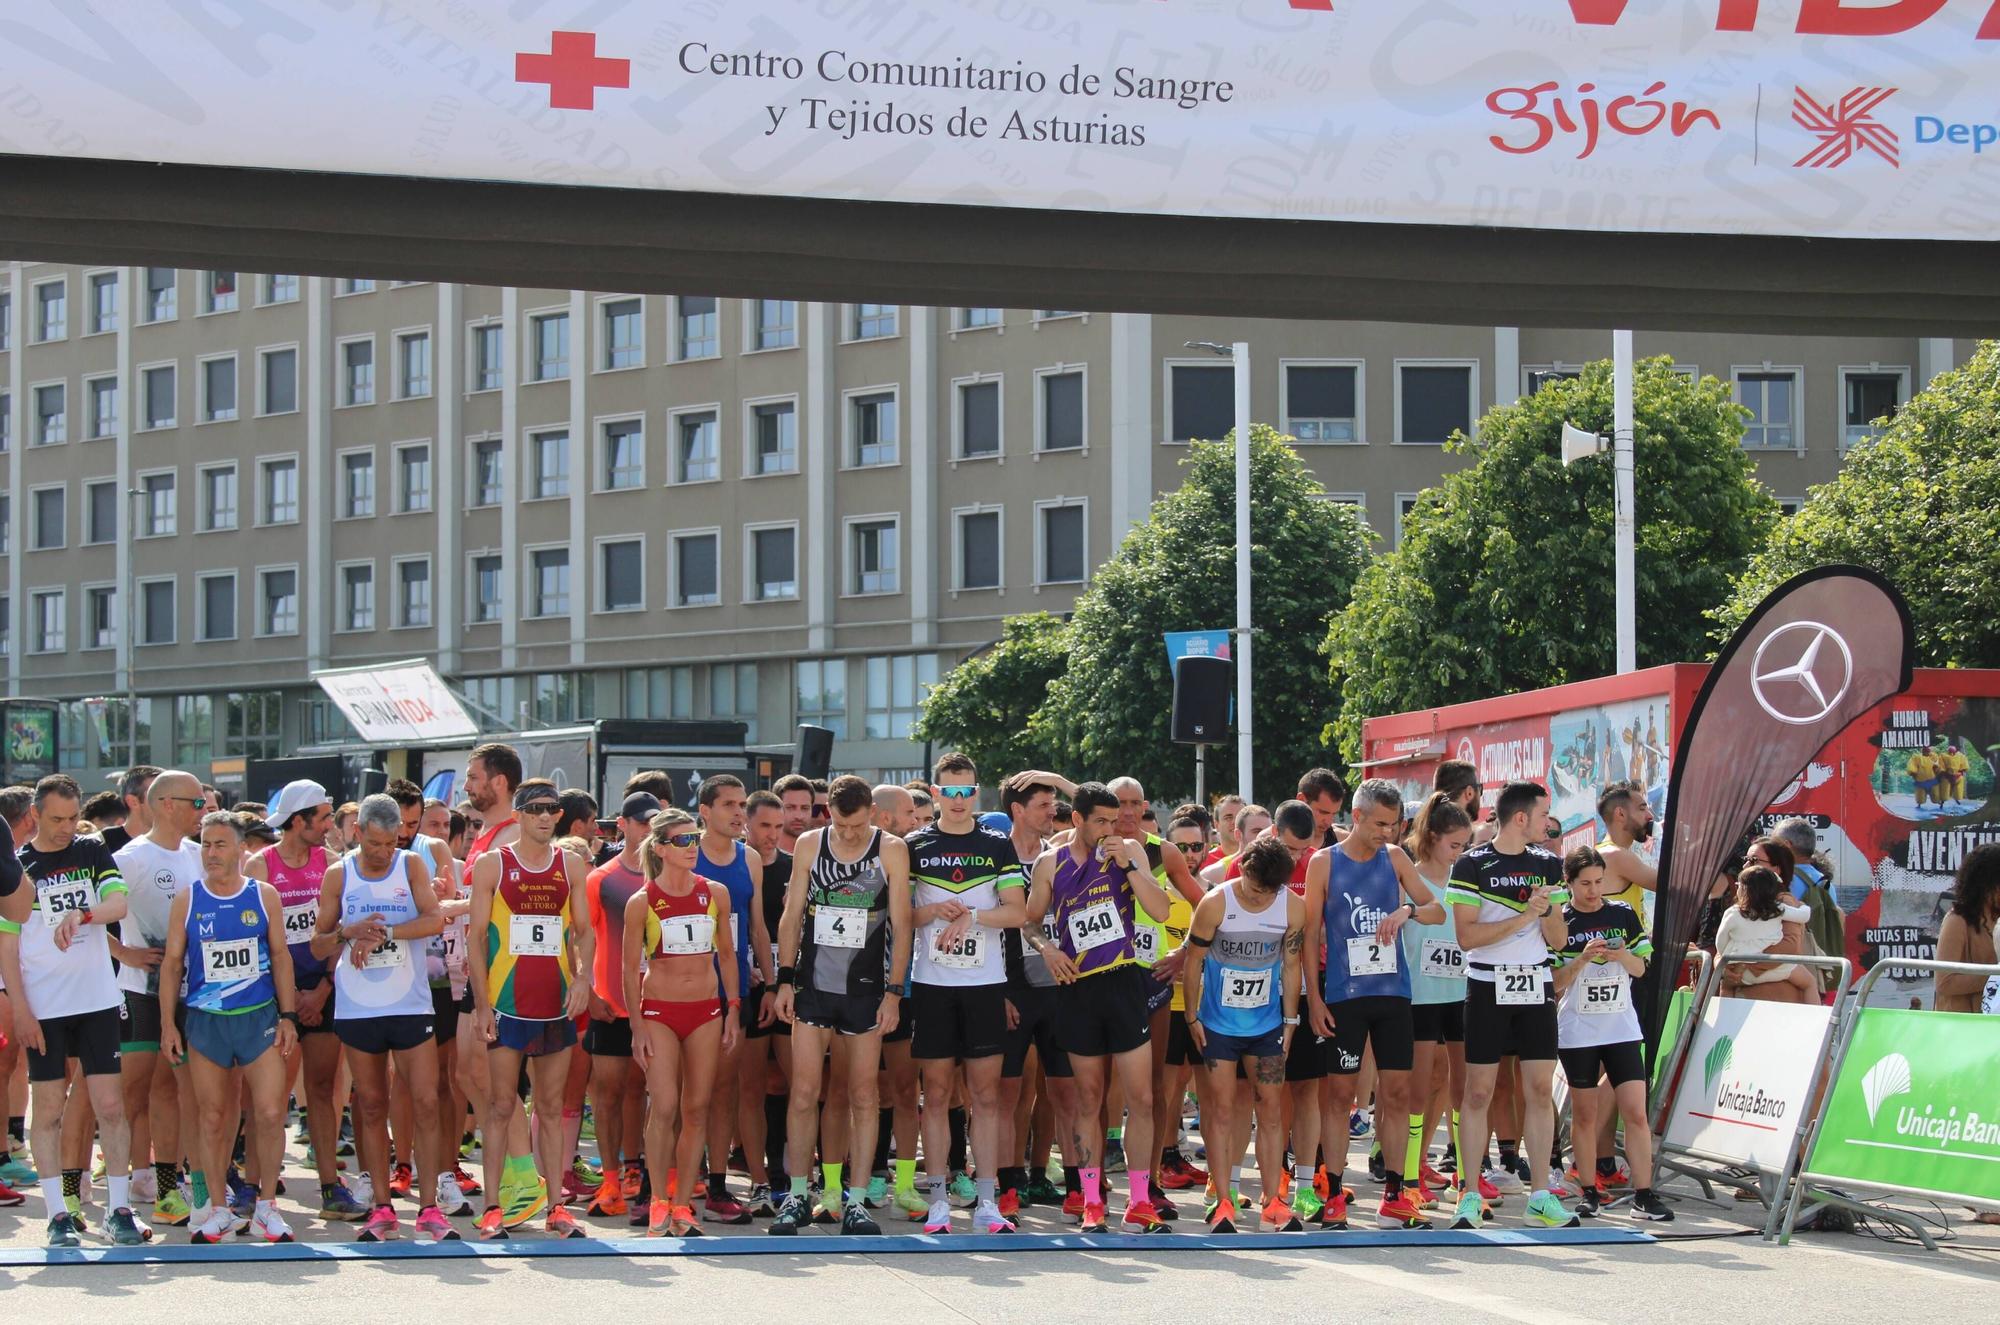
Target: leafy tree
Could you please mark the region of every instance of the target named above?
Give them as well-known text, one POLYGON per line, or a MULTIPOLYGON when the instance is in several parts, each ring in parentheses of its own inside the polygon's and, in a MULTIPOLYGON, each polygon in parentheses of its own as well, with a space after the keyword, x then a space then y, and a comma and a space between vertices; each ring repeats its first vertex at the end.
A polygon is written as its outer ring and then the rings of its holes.
MULTIPOLYGON (((1194 786, 1194 748, 1169 742, 1171 673, 1162 632, 1227 627, 1235 622, 1234 447, 1229 442, 1193 444, 1183 485, 1156 502, 1147 521, 1134 528, 1077 602, 1066 645, 1066 661, 1029 732, 1060 754, 1055 767, 1071 776, 1137 776, 1156 800, 1190 794, 1194 786)), ((1261 424, 1252 430, 1251 513, 1254 650, 1255 790, 1271 796, 1290 789, 1300 771, 1328 759, 1321 729, 1337 702, 1318 652, 1329 616, 1344 603, 1367 556, 1368 529, 1353 508, 1321 500, 1322 486, 1275 430, 1261 424)), ((1211 751, 1209 786, 1221 790, 1236 782, 1233 739, 1211 751)))
POLYGON ((1964 366, 1940 376, 1899 411, 1877 438, 1852 451, 1835 480, 1814 489, 1802 511, 1779 527, 1768 546, 1752 561, 1731 599, 1714 614, 1724 639, 1773 588, 1800 571, 1833 561, 1874 568, 1896 584, 1911 604, 1919 665, 1943 667, 2000 666, 2000 342, 1987 341, 1964 366))
MULTIPOLYGON (((1341 707, 1330 733, 1343 752, 1358 758, 1362 717, 1487 697, 1607 674, 1615 669, 1612 465, 1609 454, 1564 468, 1559 437, 1564 421, 1609 436, 1613 418, 1612 364, 1604 360, 1483 417, 1476 440, 1456 439, 1452 445, 1474 462, 1424 493, 1402 523, 1402 546, 1371 564, 1328 634, 1326 648, 1341 707)), ((1642 666, 1710 657, 1707 612, 1723 601, 1777 519, 1777 507, 1740 445, 1745 413, 1716 378, 1689 379, 1664 357, 1640 362, 1634 371, 1637 661, 1642 666)))
POLYGON ((1049 768, 1058 756, 1031 735, 1028 724, 1067 662, 1069 626, 1063 619, 1046 611, 1013 616, 1004 621, 1002 638, 985 651, 964 660, 929 691, 912 738, 932 742, 938 751, 957 750, 967 754, 980 768, 982 778, 992 784, 1005 774, 1030 768, 1049 768))

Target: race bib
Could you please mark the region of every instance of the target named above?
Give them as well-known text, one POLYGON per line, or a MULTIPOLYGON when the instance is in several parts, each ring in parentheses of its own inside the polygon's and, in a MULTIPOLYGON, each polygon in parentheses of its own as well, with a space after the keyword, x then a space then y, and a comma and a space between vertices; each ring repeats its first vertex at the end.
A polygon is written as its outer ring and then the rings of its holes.
POLYGON ((1420 958, 1422 971, 1431 976, 1449 978, 1462 978, 1464 974, 1464 960, 1463 953, 1458 944, 1450 940, 1432 938, 1423 941, 1420 958))
POLYGON ((706 914, 673 917, 660 922, 661 941, 659 950, 662 955, 700 955, 714 951, 715 922, 713 916, 706 914))
POLYGON ((741 940, 740 929, 740 917, 739 913, 732 911, 729 917, 729 924, 731 952, 744 952, 741 940))
POLYGON ((1053 944, 1059 942, 1059 934, 1054 911, 1052 909, 1045 913, 1042 923, 1042 930, 1046 941, 1053 944))
POLYGON ((985 964, 986 938, 980 927, 975 926, 943 949, 937 946, 937 940, 946 932, 947 926, 935 926, 926 936, 926 951, 932 964, 940 968, 956 970, 978 970, 985 964))
POLYGON ((1067 923, 1074 949, 1079 955, 1104 945, 1116 942, 1125 936, 1125 927, 1114 903, 1108 899, 1075 910, 1068 915, 1067 923))
POLYGON ((1496 1006, 1532 1006, 1544 1002, 1543 983, 1546 969, 1538 966, 1496 966, 1494 970, 1494 999, 1496 1006))
POLYGON ((1382 943, 1371 937, 1356 936, 1347 939, 1347 963, 1349 977, 1386 975, 1395 974, 1397 970, 1397 945, 1393 942, 1382 943))
POLYGON ((1610 1015, 1622 1012, 1629 1006, 1628 994, 1629 982, 1622 970, 1614 968, 1614 973, 1603 976, 1587 974, 1580 978, 1574 1005, 1576 1012, 1585 1015, 1610 1015))
POLYGON ((204 984, 232 984, 254 976, 258 970, 257 942, 253 937, 231 940, 212 940, 201 943, 204 984))
POLYGON ((867 913, 860 908, 827 906, 814 909, 814 940, 817 945, 849 949, 858 949, 864 946, 867 934, 867 913))
POLYGON ((565 929, 560 916, 526 915, 514 915, 509 917, 508 952, 515 957, 556 957, 562 954, 565 929))
POLYGON ((441 934, 440 953, 448 968, 455 970, 463 963, 465 930, 457 924, 448 926, 441 934))
POLYGON ((310 941, 316 931, 319 905, 317 898, 283 909, 283 926, 288 944, 301 945, 310 941))
POLYGON ((36 893, 39 907, 49 928, 59 927, 68 912, 94 909, 97 899, 95 884, 88 880, 50 880, 36 883, 36 893))
POLYGON ((1271 998, 1273 972, 1269 969, 1248 969, 1223 966, 1219 968, 1221 1006, 1228 1009, 1260 1009, 1268 1006, 1271 998))
POLYGON ((1159 932, 1149 927, 1136 927, 1133 936, 1133 949, 1136 960, 1143 965, 1152 965, 1157 961, 1159 954, 1159 932))
POLYGON ((405 941, 391 938, 385 941, 367 956, 365 969, 370 971, 408 968, 411 959, 410 950, 405 941))

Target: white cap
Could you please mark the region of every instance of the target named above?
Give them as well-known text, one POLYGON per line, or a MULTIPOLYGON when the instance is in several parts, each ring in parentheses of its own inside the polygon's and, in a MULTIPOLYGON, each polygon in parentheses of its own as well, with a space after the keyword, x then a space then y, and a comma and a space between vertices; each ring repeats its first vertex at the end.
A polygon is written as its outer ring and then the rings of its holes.
POLYGON ((328 793, 318 782, 303 779, 289 783, 283 787, 270 809, 267 824, 273 831, 282 832, 284 824, 295 814, 319 806, 332 804, 328 793))

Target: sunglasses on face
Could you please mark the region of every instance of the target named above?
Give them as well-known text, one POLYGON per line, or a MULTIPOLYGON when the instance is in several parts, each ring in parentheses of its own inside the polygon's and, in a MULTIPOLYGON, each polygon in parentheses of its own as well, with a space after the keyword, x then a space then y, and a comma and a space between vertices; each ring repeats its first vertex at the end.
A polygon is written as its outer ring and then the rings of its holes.
POLYGON ((959 786, 944 786, 939 788, 940 795, 947 799, 968 799, 976 796, 978 789, 977 783, 959 786))
POLYGON ((819 805, 815 805, 811 812, 811 817, 815 819, 825 819, 829 817, 830 812, 828 807, 819 805))
POLYGON ((701 836, 699 832, 693 830, 671 834, 663 839, 655 839, 665 845, 683 849, 697 845, 701 836))
POLYGON ((560 805, 555 802, 538 802, 521 807, 517 813, 526 816, 559 815, 561 811, 560 805))
POLYGON ((1192 854, 1198 854, 1206 851, 1206 844, 1201 842, 1178 842, 1173 844, 1185 853, 1192 854))

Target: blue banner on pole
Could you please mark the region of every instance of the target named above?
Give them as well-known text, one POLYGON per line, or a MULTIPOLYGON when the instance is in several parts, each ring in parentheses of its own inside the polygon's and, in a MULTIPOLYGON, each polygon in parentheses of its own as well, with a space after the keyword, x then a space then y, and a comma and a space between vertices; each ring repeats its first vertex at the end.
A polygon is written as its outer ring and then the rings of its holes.
MULTIPOLYGON (((1170 670, 1175 670, 1180 659, 1189 656, 1211 656, 1227 660, 1232 657, 1231 637, 1232 632, 1226 629, 1195 631, 1164 632, 1163 636, 1170 661, 1170 670)), ((1234 723, 1234 700, 1232 695, 1229 720, 1234 723)))

